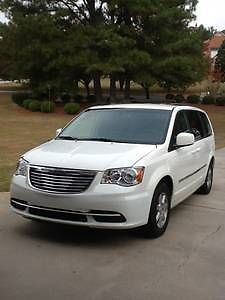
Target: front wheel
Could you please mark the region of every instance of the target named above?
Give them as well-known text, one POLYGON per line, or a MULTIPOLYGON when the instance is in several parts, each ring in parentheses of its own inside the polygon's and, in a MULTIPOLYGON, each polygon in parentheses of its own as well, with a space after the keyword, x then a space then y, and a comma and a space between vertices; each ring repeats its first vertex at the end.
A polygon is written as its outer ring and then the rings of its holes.
POLYGON ((210 193, 212 187, 213 179, 213 163, 211 162, 208 169, 205 181, 203 185, 198 189, 197 193, 200 194, 205 194, 205 195, 210 193))
POLYGON ((153 196, 150 211, 148 223, 143 227, 144 233, 146 237, 157 238, 161 236, 165 231, 168 225, 170 213, 170 203, 171 193, 166 183, 162 182, 157 186, 153 196))

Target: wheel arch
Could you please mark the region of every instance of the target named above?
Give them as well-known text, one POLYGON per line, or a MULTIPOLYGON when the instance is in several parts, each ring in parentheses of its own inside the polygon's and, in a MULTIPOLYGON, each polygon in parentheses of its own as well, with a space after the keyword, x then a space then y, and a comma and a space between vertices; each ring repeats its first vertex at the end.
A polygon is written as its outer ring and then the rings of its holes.
POLYGON ((214 168, 215 164, 215 158, 216 157, 212 156, 210 162, 210 164, 214 165, 213 166, 214 168))
POLYGON ((170 197, 172 197, 174 188, 174 185, 172 177, 168 175, 165 176, 161 179, 157 185, 157 186, 162 183, 166 183, 170 191, 170 197))

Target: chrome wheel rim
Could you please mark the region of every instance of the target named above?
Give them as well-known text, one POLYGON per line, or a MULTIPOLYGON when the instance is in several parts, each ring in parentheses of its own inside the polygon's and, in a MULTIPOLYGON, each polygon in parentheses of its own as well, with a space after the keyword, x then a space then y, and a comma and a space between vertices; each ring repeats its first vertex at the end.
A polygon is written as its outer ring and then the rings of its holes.
POLYGON ((168 214, 169 204, 168 198, 166 194, 167 193, 161 193, 158 198, 158 202, 156 208, 156 223, 158 227, 158 228, 162 229, 166 223, 168 214))
POLYGON ((212 168, 209 168, 207 176, 206 185, 207 183, 207 188, 210 189, 212 184, 212 179, 213 175, 212 168))

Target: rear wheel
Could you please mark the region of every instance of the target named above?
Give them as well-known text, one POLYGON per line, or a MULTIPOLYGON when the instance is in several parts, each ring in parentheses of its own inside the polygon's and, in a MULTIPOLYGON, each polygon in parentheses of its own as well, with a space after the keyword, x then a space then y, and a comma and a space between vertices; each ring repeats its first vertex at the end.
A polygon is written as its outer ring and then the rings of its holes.
POLYGON ((213 179, 213 162, 211 162, 208 169, 205 181, 203 185, 201 186, 197 192, 197 193, 201 194, 205 194, 205 195, 210 193, 212 187, 213 179))
POLYGON ((162 182, 157 186, 153 196, 149 217, 148 223, 143 227, 144 233, 146 237, 156 238, 161 236, 165 231, 168 225, 170 213, 170 203, 171 193, 166 183, 162 182))

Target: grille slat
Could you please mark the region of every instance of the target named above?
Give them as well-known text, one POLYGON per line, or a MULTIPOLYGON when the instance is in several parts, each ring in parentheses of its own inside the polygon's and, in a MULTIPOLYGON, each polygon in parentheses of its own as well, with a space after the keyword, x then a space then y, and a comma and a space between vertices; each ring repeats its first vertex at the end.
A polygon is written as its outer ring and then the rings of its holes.
POLYGON ((81 193, 88 189, 94 179, 97 173, 93 171, 82 170, 60 169, 61 168, 41 167, 31 166, 29 172, 29 177, 31 185, 36 188, 41 190, 50 192, 54 193, 75 194, 81 193))
MULTIPOLYGON (((41 171, 37 172, 33 171, 33 175, 35 176, 39 176, 41 173, 43 177, 50 178, 59 178, 59 179, 63 178, 68 179, 68 176, 70 176, 74 178, 80 178, 81 175, 75 174, 71 174, 67 173, 69 174, 62 176, 64 175, 59 175, 55 174, 53 175, 42 172, 41 171)), ((92 178, 92 176, 90 175, 85 175, 87 174, 81 176, 83 177, 81 178, 88 179, 92 178)))
MULTIPOLYGON (((46 187, 50 186, 48 187, 53 188, 55 187, 55 184, 51 183, 40 182, 33 180, 33 183, 36 184, 43 186, 48 186, 46 187)), ((71 189, 69 188, 73 189, 77 189, 74 186, 70 185, 58 184, 58 186, 57 187, 61 189, 63 188, 64 189, 66 188, 71 189)), ((79 189, 84 186, 82 185, 78 185, 76 186, 78 190, 79 189)))
MULTIPOLYGON (((41 174, 41 179, 43 180, 47 180, 47 181, 51 180, 58 181, 73 182, 75 178, 76 179, 80 179, 78 180, 84 182, 90 182, 88 181, 92 178, 89 178, 89 179, 85 177, 85 178, 74 177, 67 179, 69 178, 63 177, 62 178, 51 176, 52 177, 44 176, 41 174)), ((38 180, 40 179, 40 174, 36 175, 37 174, 32 174, 32 177, 38 180)))
MULTIPOLYGON (((64 181, 56 180, 51 180, 51 182, 53 182, 55 184, 61 184, 71 186, 73 184, 74 180, 66 181, 62 180, 64 181)), ((38 184, 38 182, 43 183, 49 183, 49 180, 40 178, 33 177, 33 181, 36 181, 38 184)), ((90 182, 88 181, 80 181, 79 179, 79 183, 83 186, 83 184, 90 182)))

